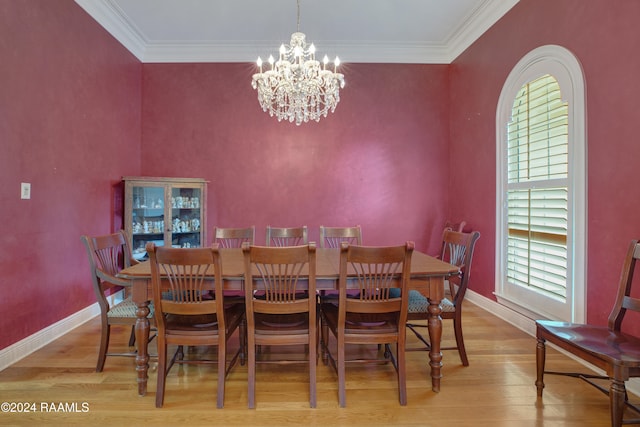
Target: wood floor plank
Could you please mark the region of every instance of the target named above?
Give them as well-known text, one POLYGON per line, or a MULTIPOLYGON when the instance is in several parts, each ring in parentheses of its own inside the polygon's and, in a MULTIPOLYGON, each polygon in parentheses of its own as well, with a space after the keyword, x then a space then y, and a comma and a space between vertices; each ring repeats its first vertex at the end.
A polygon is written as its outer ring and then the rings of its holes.
MULTIPOLYGON (((432 393, 426 352, 408 352, 408 406, 399 406, 396 379, 392 366, 347 366, 347 408, 338 407, 336 374, 319 360, 316 409, 309 408, 306 365, 260 365, 257 370, 256 410, 247 409, 247 375, 245 366, 236 366, 228 376, 224 409, 216 409, 216 370, 214 365, 175 366, 168 376, 163 409, 155 409, 156 363, 152 360, 150 366, 148 392, 145 397, 138 397, 134 358, 108 357, 103 373, 94 373, 99 333, 99 319, 94 319, 4 370, 0 372, 0 401, 15 404, 36 404, 36 412, 1 412, 0 425, 92 425, 109 426, 188 424, 193 425, 256 426, 338 426, 442 426, 445 421, 448 427, 465 426, 609 426, 608 397, 583 382, 572 378, 546 375, 546 386, 542 400, 537 400, 535 384, 535 339, 474 305, 467 302, 463 323, 470 366, 463 367, 456 351, 445 351, 441 393, 432 393)), ((585 370, 580 364, 549 348, 547 364, 555 370, 585 370)), ((126 352, 130 329, 124 327, 113 327, 111 351, 126 352)), ((443 345, 454 343, 452 324, 444 321, 443 345)), ((216 356, 206 348, 190 349, 194 354, 216 356)), ((411 332, 406 335, 411 346, 419 345, 411 332)), ((273 350, 272 357, 278 356, 279 349, 273 350)), ((149 351, 157 352, 153 343, 149 351)))

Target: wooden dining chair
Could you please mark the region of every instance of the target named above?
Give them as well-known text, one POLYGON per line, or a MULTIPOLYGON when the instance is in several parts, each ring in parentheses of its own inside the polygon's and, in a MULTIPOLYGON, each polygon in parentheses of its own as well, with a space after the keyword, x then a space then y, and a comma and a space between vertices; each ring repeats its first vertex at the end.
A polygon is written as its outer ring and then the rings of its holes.
POLYGON ((391 351, 387 352, 396 371, 400 405, 407 405, 405 351, 406 331, 405 327, 408 301, 408 284, 410 277, 412 255, 414 248, 413 242, 407 242, 404 246, 382 247, 368 247, 353 245, 343 242, 341 246, 339 274, 339 303, 328 302, 321 304, 322 328, 322 340, 329 362, 338 374, 339 406, 346 407, 346 378, 345 365, 349 362, 368 363, 372 362, 379 363, 379 359, 345 359, 346 344, 377 344, 389 350, 389 344, 395 343, 395 357, 391 351), (347 288, 350 275, 354 286, 359 290, 359 296, 355 298, 347 298, 347 288), (336 348, 334 354, 329 343, 329 331, 336 340, 336 348), (400 295, 393 297, 391 289, 400 289, 400 295))
POLYGON ((308 244, 308 230, 306 225, 299 227, 276 227, 266 226, 266 246, 282 247, 287 246, 295 246, 308 244))
MULTIPOLYGON (((128 325, 132 328, 128 345, 132 347, 135 343, 134 327, 137 317, 137 306, 127 294, 121 302, 114 304, 110 304, 108 294, 119 289, 119 287, 127 288, 131 285, 129 281, 119 279, 116 276, 120 270, 138 263, 132 256, 128 238, 125 231, 121 230, 116 233, 98 236, 80 236, 87 252, 90 267, 92 284, 100 310, 101 326, 101 336, 96 371, 102 373, 107 356, 135 356, 135 352, 119 353, 107 353, 110 339, 111 325, 128 325)), ((149 318, 153 319, 153 307, 151 303, 149 318)))
POLYGON ((241 248, 243 243, 247 242, 252 245, 255 243, 255 226, 251 226, 244 228, 228 228, 214 227, 214 243, 218 243, 220 248, 241 248))
MULTIPOLYGON (((624 261, 613 308, 608 318, 607 326, 601 325, 583 324, 545 320, 536 320, 536 331, 537 341, 536 350, 537 374, 536 383, 538 399, 541 399, 545 385, 544 374, 566 375, 582 379, 610 396, 611 427, 619 427, 624 424, 640 424, 640 418, 624 420, 625 406, 640 414, 640 407, 631 403, 628 399, 625 383, 629 378, 640 377, 640 339, 637 335, 622 331, 625 316, 634 312, 640 312, 640 301, 637 290, 632 292, 634 275, 640 254, 640 245, 638 240, 632 240, 628 248, 624 261), (546 343, 550 343, 604 371, 605 377, 586 373, 556 372, 545 371, 546 343), (608 380, 610 384, 608 389, 594 382, 598 379, 608 380)), ((638 314, 634 313, 625 325, 633 325, 638 319, 638 314)))
POLYGON ((310 406, 316 408, 316 374, 318 334, 316 308, 316 245, 312 243, 308 245, 280 247, 261 247, 244 244, 245 283, 248 353, 248 408, 255 408, 256 363, 294 363, 302 360, 268 360, 264 358, 258 359, 256 347, 261 345, 278 346, 285 346, 298 344, 308 346, 308 357, 303 361, 309 365, 309 384, 310 406))
MULTIPOLYGON (((344 227, 328 227, 320 225, 320 247, 325 248, 340 248, 343 241, 354 245, 362 245, 362 233, 360 225, 344 227)), ((334 290, 321 290, 319 293, 320 302, 328 302, 329 299, 337 299, 338 295, 338 292, 334 290)), ((347 295, 357 295, 357 290, 349 290, 347 295)), ((321 344, 321 350, 323 347, 321 344)))
POLYGON ((362 245, 362 233, 360 225, 348 227, 328 227, 320 225, 320 247, 325 248, 340 248, 341 243, 345 241, 351 244, 358 245, 362 245))
POLYGON ((243 350, 242 344, 227 363, 227 343, 234 332, 240 325, 244 315, 244 304, 226 304, 224 300, 221 259, 217 244, 210 248, 182 248, 158 247, 149 242, 146 247, 150 258, 152 291, 155 308, 155 319, 158 331, 158 361, 156 399, 156 407, 163 407, 166 377, 174 363, 217 363, 217 407, 222 408, 224 404, 225 378, 243 350), (207 360, 185 359, 181 350, 183 346, 217 346, 217 360, 207 360), (167 350, 169 345, 178 346, 178 350, 167 364, 167 350))
MULTIPOLYGON (((241 248, 245 242, 251 245, 255 244, 255 226, 241 228, 230 228, 214 227, 214 243, 217 243, 221 249, 230 248, 241 248)), ((223 290, 225 298, 227 303, 239 303, 244 305, 245 301, 244 292, 241 290, 223 290)), ((243 350, 240 356, 241 365, 245 365, 246 355, 244 350, 246 347, 246 319, 243 319, 239 329, 239 336, 242 341, 242 346, 243 350)))
POLYGON ((450 230, 458 232, 463 232, 466 225, 466 221, 457 222, 447 221, 446 220, 443 230, 442 237, 443 235, 442 244, 440 250, 440 251, 436 256, 436 258, 440 259, 442 255, 444 248, 445 243, 444 240, 444 233, 448 230, 450 230))
MULTIPOLYGON (((456 347, 442 347, 441 350, 458 350, 463 366, 468 366, 469 364, 463 337, 462 322, 462 304, 467 290, 471 272, 471 267, 476 243, 480 236, 478 231, 467 233, 453 231, 449 228, 445 228, 441 253, 439 257, 443 260, 455 265, 460 268, 460 275, 451 276, 448 280, 447 296, 439 303, 442 310, 440 318, 453 320, 456 343, 456 347)), ((425 346, 414 348, 407 348, 408 351, 420 350, 425 351, 430 351, 429 340, 419 332, 417 328, 427 328, 427 323, 414 323, 418 321, 428 321, 429 300, 417 290, 410 290, 409 295, 407 326, 425 346)))

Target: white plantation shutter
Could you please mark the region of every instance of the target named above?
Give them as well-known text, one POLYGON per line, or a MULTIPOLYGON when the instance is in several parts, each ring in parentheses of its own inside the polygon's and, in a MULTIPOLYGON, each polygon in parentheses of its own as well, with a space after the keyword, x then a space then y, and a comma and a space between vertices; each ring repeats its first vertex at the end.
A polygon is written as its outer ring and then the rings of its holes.
POLYGON ((509 74, 501 91, 496 115, 496 218, 495 295, 498 303, 523 316, 516 321, 526 328, 532 324, 528 319, 551 319, 583 323, 586 319, 587 184, 585 82, 581 66, 575 55, 564 47, 556 45, 545 45, 532 50, 521 58, 509 74))
POLYGON ((564 301, 567 296, 567 238, 568 216, 568 104, 562 101, 559 83, 553 76, 547 74, 524 85, 515 98, 507 131, 507 187, 506 202, 508 227, 506 260, 507 278, 510 284, 529 288, 564 301))

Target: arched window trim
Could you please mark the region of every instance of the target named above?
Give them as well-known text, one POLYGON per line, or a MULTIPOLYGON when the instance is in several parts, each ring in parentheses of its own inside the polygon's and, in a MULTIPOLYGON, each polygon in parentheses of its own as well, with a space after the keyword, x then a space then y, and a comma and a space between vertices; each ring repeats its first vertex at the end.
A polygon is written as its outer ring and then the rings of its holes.
POLYGON ((586 90, 582 68, 576 57, 566 48, 555 45, 546 45, 533 50, 521 59, 508 76, 499 99, 496 117, 496 137, 497 141, 496 160, 496 244, 495 293, 499 302, 531 318, 545 317, 577 322, 584 322, 586 318, 586 258, 587 236, 586 113, 586 90), (524 84, 546 74, 551 74, 557 79, 562 92, 563 100, 569 103, 569 213, 570 227, 567 234, 568 243, 567 247, 569 255, 567 269, 570 291, 567 296, 567 304, 560 311, 540 309, 528 307, 524 302, 530 300, 514 300, 508 297, 505 291, 506 282, 504 278, 506 269, 505 255, 506 249, 506 157, 507 143, 506 128, 509 121, 514 100, 518 92, 524 84))

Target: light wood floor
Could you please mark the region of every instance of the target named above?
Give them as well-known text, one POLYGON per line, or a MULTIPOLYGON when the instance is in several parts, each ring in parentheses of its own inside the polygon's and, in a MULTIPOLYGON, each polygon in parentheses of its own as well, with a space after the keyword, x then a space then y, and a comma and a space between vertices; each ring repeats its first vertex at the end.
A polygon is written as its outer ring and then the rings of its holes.
MULTIPOLYGON (((304 365, 259 365, 257 375, 256 410, 246 408, 246 367, 237 365, 227 378, 225 409, 215 409, 215 366, 174 366, 168 377, 164 408, 155 409, 156 365, 152 359, 147 396, 138 398, 133 358, 108 357, 104 372, 94 373, 99 332, 99 319, 94 319, 0 373, 0 402, 35 403, 38 413, 0 413, 0 425, 167 425, 172 424, 241 426, 327 426, 331 425, 372 426, 410 425, 431 426, 609 426, 608 397, 580 380, 559 376, 547 376, 543 401, 537 401, 535 384, 535 339, 468 302, 465 307, 464 327, 470 367, 462 367, 456 351, 445 351, 441 393, 432 393, 426 352, 408 352, 408 405, 402 408, 398 402, 395 374, 391 366, 347 366, 347 408, 339 408, 337 397, 337 378, 334 372, 320 361, 318 369, 318 404, 316 409, 309 409, 307 374, 304 365), (42 404, 76 404, 79 412, 40 412, 42 404)), ((549 348, 547 366, 554 369, 584 370, 581 365, 549 348)), ((128 329, 116 327, 112 333, 112 350, 127 350, 128 329)), ((452 342, 452 324, 444 321, 444 343, 452 342)), ((411 345, 417 343, 410 331, 407 335, 411 345)), ((149 348, 155 354, 155 344, 149 348)))

